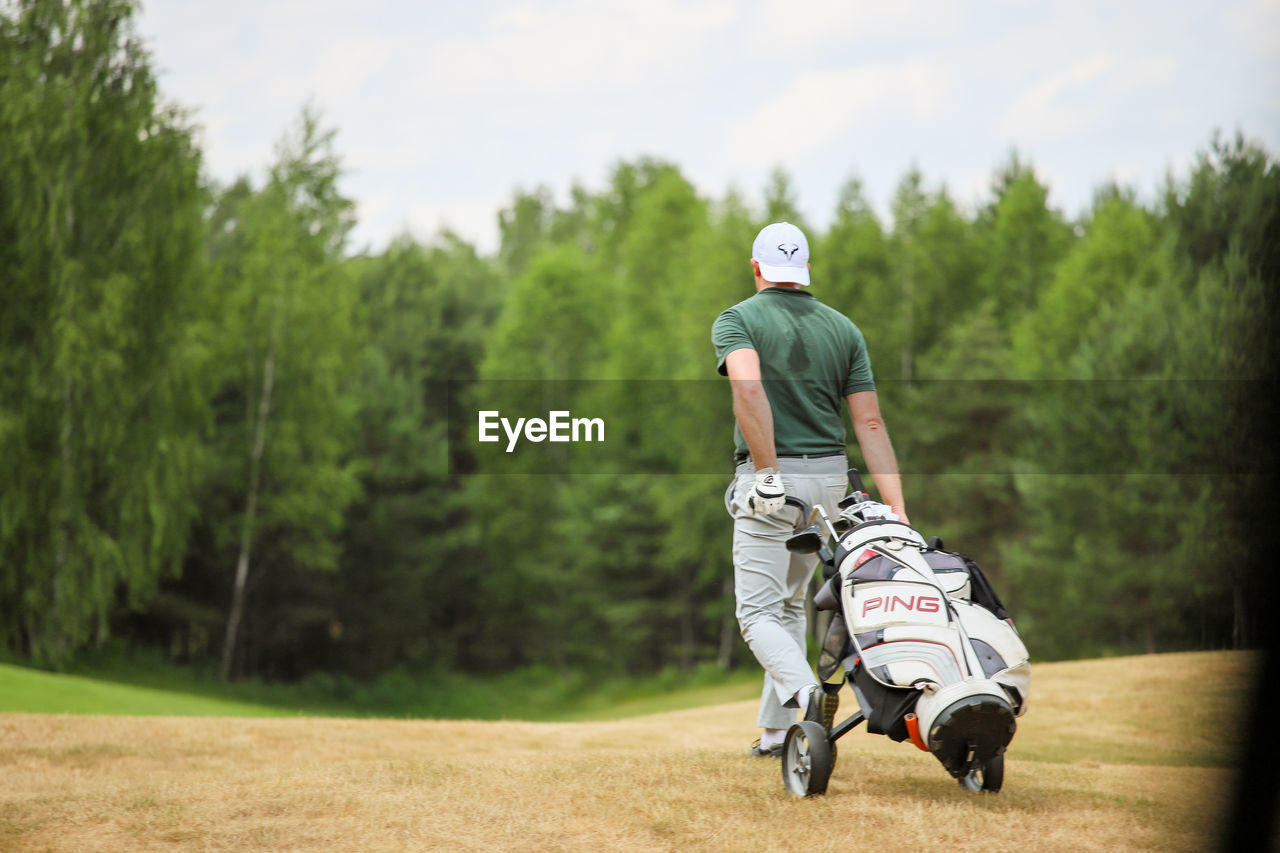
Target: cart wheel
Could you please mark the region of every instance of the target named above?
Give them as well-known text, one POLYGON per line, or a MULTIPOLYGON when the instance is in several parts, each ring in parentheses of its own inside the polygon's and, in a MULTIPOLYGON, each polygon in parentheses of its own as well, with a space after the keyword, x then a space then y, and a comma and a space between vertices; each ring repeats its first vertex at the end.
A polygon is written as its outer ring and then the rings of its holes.
POLYGON ((979 769, 972 770, 958 779, 960 785, 968 790, 976 792, 986 791, 992 793, 999 792, 1002 786, 1004 771, 1004 755, 1002 754, 994 757, 979 769))
POLYGON ((825 794, 833 765, 831 745, 826 732, 820 724, 804 720, 791 726, 787 733, 784 741, 781 760, 784 789, 797 796, 808 796, 825 794))

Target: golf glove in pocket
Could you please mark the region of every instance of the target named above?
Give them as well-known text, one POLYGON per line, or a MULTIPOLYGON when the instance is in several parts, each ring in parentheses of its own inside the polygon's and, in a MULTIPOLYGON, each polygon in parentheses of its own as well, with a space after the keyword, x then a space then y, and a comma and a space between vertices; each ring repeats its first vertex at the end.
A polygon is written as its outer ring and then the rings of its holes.
POLYGON ((753 514, 767 515, 775 513, 785 505, 785 493, 780 476, 776 470, 772 467, 759 469, 755 473, 755 483, 747 496, 747 506, 753 514))

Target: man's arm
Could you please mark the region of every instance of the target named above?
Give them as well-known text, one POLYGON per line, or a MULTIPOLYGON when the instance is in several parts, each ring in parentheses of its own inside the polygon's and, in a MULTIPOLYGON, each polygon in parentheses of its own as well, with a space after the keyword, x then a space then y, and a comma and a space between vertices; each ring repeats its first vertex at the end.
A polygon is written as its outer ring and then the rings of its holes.
POLYGON ((748 446, 754 466, 758 470, 764 468, 776 469, 777 464, 772 413, 766 392, 761 381, 761 369, 758 354, 754 349, 742 348, 731 351, 725 358, 725 365, 732 388, 733 409, 740 429, 748 446))
POLYGON ((879 492, 882 502, 889 504, 904 523, 910 523, 905 511, 901 482, 895 455, 883 420, 880 413, 877 395, 874 390, 853 392, 846 397, 854 429, 862 454, 879 492))

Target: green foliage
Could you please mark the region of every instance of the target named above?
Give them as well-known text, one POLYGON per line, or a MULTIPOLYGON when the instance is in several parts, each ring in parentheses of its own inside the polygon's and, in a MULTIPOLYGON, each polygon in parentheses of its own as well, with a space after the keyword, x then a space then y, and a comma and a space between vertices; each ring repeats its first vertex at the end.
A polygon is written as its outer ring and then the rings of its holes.
MULTIPOLYGON (((266 180, 201 190, 199 156, 183 113, 160 102, 147 56, 132 31, 132 4, 28 0, 0 13, 0 261, 6 272, 0 343, 0 650, 56 665, 118 633, 170 660, 208 667, 221 651, 239 676, 321 682, 318 692, 398 691, 391 673, 430 673, 446 695, 474 690, 450 672, 556 674, 546 695, 566 702, 587 678, 632 678, 746 660, 732 612, 729 524, 721 499, 729 474, 732 422, 728 385, 717 377, 708 332, 719 311, 753 294, 748 250, 759 225, 782 218, 805 225, 788 174, 775 169, 757 200, 704 197, 673 163, 647 158, 616 164, 599 190, 572 186, 563 205, 549 187, 517 192, 499 216, 500 247, 491 259, 447 232, 424 244, 403 236, 376 256, 346 257, 355 208, 343 195, 334 136, 308 108, 280 145, 266 180), (474 412, 498 399, 609 415, 610 472, 582 473, 567 447, 552 448, 550 474, 531 456, 495 460, 474 445, 474 412)), ((1014 154, 993 176, 990 200, 971 213, 913 168, 903 176, 882 222, 855 177, 844 185, 828 230, 809 229, 815 295, 849 315, 865 333, 914 522, 988 567, 1037 657, 1255 643, 1263 583, 1244 572, 1250 529, 1264 529, 1256 471, 1273 460, 1257 438, 1254 385, 1273 359, 1276 339, 1265 327, 1280 266, 1280 170, 1270 152, 1240 136, 1213 139, 1184 183, 1170 183, 1158 207, 1143 206, 1126 187, 1104 187, 1080 223, 1065 222, 1031 165, 1014 154)), ((447 695, 413 702, 452 709, 447 695)))
POLYGON ((321 663, 366 679, 397 666, 452 666, 467 663, 469 610, 458 605, 469 597, 479 577, 464 529, 471 523, 456 471, 470 469, 463 436, 452 431, 447 408, 464 402, 456 396, 475 378, 486 332, 491 328, 500 297, 499 280, 493 265, 478 258, 472 248, 445 234, 436 245, 427 248, 402 237, 380 256, 356 261, 363 340, 357 391, 359 436, 354 452, 361 463, 362 497, 350 505, 344 527, 333 617, 336 635, 328 637, 321 663))
POLYGON ((1264 155, 1240 144, 1229 150, 1215 143, 1215 158, 1202 157, 1185 196, 1169 193, 1176 211, 1163 222, 1122 194, 1102 195, 1082 241, 1068 254, 1035 310, 1024 316, 1014 333, 1014 360, 1022 375, 1042 380, 1066 377, 1083 380, 1075 394, 1036 393, 1039 406, 1027 413, 1018 490, 1027 507, 1029 536, 1005 543, 1003 558, 1034 628, 1030 635, 1056 656, 1140 647, 1147 650, 1225 642, 1224 626, 1230 617, 1235 643, 1250 637, 1247 590, 1257 583, 1244 572, 1251 537, 1246 522, 1258 512, 1239 473, 1260 463, 1248 454, 1248 393, 1238 383, 1200 380, 1247 379, 1259 375, 1255 359, 1263 350, 1257 313, 1266 299, 1259 284, 1270 246, 1254 231, 1258 200, 1273 193, 1277 172, 1264 155), (1217 234, 1218 217, 1204 214, 1205 195, 1238 214, 1232 235, 1217 234), (1071 583, 1055 588, 1036 582, 1049 566, 1070 567, 1071 583), (1064 604, 1093 629, 1084 643, 1078 628, 1054 617, 1064 604), (1223 255, 1195 257, 1215 245, 1223 255), (1080 476, 1045 476, 1074 468, 1080 476), (1151 471, 1197 473, 1151 477, 1151 471), (1238 417, 1223 422, 1222 411, 1235 411, 1238 417))
POLYGON ((114 683, 110 681, 68 674, 57 674, 0 664, 0 713, 99 714, 153 716, 245 716, 264 717, 289 715, 289 710, 222 698, 194 695, 171 690, 114 683))
POLYGON ((812 276, 820 282, 825 302, 850 316, 869 338, 868 345, 873 365, 881 376, 897 375, 889 355, 901 352, 901 335, 889 341, 889 336, 897 331, 894 321, 899 314, 892 309, 895 301, 891 286, 890 251, 885 230, 865 197, 861 182, 855 178, 847 182, 841 190, 832 225, 820 243, 811 240, 812 276))
MULTIPOLYGON (((1058 265, 1033 311, 1023 313, 1012 331, 1015 374, 1031 379, 1070 378, 1084 379, 1115 374, 1093 362, 1089 355, 1076 355, 1082 345, 1081 334, 1097 314, 1115 304, 1124 293, 1147 292, 1172 275, 1171 260, 1157 220, 1130 199, 1119 195, 1101 198, 1085 230, 1086 238, 1076 244, 1058 265)), ((1099 328, 1094 332, 1101 341, 1111 329, 1099 328)), ((1083 343, 1086 352, 1094 348, 1094 343, 1083 343)))
POLYGON ((769 174, 764 193, 764 206, 763 225, 772 222, 786 221, 795 224, 804 230, 809 228, 800 212, 790 177, 781 167, 777 167, 769 174))
POLYGON ((203 198, 198 182, 199 157, 184 115, 159 101, 147 54, 133 30, 133 4, 41 1, 7 5, 0 13, 0 207, 0 264, 6 272, 0 331, 0 537, 0 648, 22 651, 35 660, 63 664, 76 649, 105 638, 109 613, 119 597, 132 606, 145 606, 161 577, 174 571, 182 554, 203 457, 197 437, 205 415, 207 342, 196 322, 206 275, 199 255, 203 198))
POLYGON ((979 283, 982 298, 992 303, 995 316, 1002 327, 1007 327, 1011 321, 1035 309, 1041 293, 1052 280, 1055 267, 1070 243, 1071 233, 1059 214, 1047 207, 1048 188, 1037 180, 1033 170, 1014 153, 992 182, 996 201, 980 215, 979 224, 985 261, 979 283))
POLYGON ((452 672, 395 669, 370 683, 316 673, 295 684, 269 684, 248 680, 228 685, 207 674, 168 665, 153 656, 123 657, 113 655, 94 660, 94 678, 78 674, 57 674, 0 663, 0 713, 42 713, 159 716, 313 716, 462 719, 517 719, 551 721, 608 720, 748 700, 758 693, 759 683, 754 673, 725 673, 711 666, 691 671, 671 668, 642 679, 558 679, 544 669, 530 668, 482 679, 452 672))
MULTIPOLYGON (((327 598, 332 581, 311 576, 337 569, 344 509, 359 493, 358 462, 352 455, 359 401, 355 394, 360 336, 355 320, 358 291, 341 251, 352 223, 350 202, 338 193, 339 164, 332 151, 332 132, 324 132, 309 109, 281 145, 265 186, 256 190, 243 180, 218 194, 209 221, 208 249, 213 271, 213 336, 214 420, 206 439, 212 464, 200 488, 201 515, 185 560, 184 577, 168 587, 178 600, 227 602, 239 560, 244 560, 252 587, 244 595, 244 631, 228 659, 243 662, 267 649, 277 656, 310 645, 329 631, 333 616, 316 596, 327 598)), ((218 648, 211 639, 223 633, 219 624, 183 620, 180 608, 166 614, 171 641, 200 654, 218 648)))
POLYGON ((877 377, 911 379, 918 375, 917 361, 926 350, 936 345, 944 330, 978 305, 974 286, 979 262, 972 224, 963 218, 943 187, 934 193, 926 191, 921 173, 914 168, 905 175, 897 188, 892 205, 894 228, 890 236, 888 274, 884 289, 867 293, 866 320, 861 327, 869 340, 880 340, 878 366, 873 362, 877 377))

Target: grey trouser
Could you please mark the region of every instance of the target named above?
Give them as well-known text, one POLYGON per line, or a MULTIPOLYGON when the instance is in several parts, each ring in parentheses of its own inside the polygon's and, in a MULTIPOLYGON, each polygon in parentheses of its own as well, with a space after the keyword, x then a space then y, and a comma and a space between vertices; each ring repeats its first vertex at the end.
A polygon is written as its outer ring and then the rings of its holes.
MULTIPOLYGON (((796 508, 789 506, 770 516, 750 515, 745 500, 755 481, 753 464, 749 459, 737 467, 734 480, 725 494, 726 507, 734 519, 733 554, 735 573, 736 614, 743 637, 766 673, 757 725, 763 728, 786 729, 795 721, 795 695, 804 685, 817 683, 806 657, 805 593, 817 561, 815 555, 793 555, 785 549, 785 540, 792 534, 799 516, 796 508)), ((833 519, 838 512, 837 504, 847 491, 847 459, 843 456, 816 458, 780 458, 778 465, 786 493, 812 505, 820 503, 833 519)))

